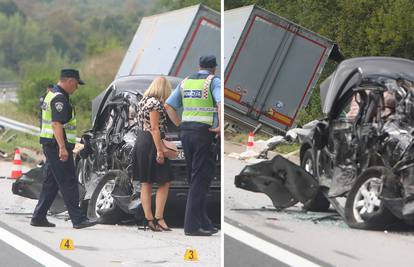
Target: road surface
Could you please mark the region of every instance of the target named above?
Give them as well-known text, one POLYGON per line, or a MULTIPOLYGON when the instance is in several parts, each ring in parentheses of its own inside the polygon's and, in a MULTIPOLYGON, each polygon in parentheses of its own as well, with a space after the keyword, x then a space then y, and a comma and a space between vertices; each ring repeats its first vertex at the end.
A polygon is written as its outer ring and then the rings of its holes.
MULTIPOLYGON (((221 239, 220 234, 209 237, 193 237, 185 236, 182 228, 174 228, 172 232, 166 232, 156 233, 149 231, 138 230, 136 226, 126 225, 97 225, 93 227, 77 230, 72 228, 71 222, 67 220, 67 214, 60 214, 56 216, 49 216, 49 220, 58 226, 54 228, 37 228, 29 225, 31 214, 38 201, 16 196, 11 193, 12 180, 0 179, 0 266, 41 266, 48 262, 53 262, 48 266, 59 266, 64 263, 73 266, 194 266, 220 266, 221 258, 221 239), (195 249, 198 255, 198 262, 183 261, 186 249, 195 249), (60 250, 60 241, 65 238, 73 239, 75 250, 60 250)), ((9 175, 11 164, 0 162, 0 177, 9 175)))

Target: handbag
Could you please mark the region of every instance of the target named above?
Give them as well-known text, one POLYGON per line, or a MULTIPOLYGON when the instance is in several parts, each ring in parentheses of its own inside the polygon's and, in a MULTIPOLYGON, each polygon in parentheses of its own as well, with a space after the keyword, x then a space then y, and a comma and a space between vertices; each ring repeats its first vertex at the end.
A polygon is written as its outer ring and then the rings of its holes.
POLYGON ((176 159, 178 156, 178 149, 175 143, 172 142, 165 139, 162 139, 163 148, 163 152, 166 158, 167 157, 169 159, 176 159))

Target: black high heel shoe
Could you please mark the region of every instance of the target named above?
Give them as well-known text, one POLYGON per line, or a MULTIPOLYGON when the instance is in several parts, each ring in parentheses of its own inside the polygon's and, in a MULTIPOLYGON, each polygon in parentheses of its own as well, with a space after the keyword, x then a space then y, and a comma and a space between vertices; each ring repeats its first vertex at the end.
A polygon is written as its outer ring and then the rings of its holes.
POLYGON ((158 221, 162 221, 163 219, 165 222, 164 218, 155 218, 156 222, 157 220, 157 225, 160 226, 158 227, 162 229, 162 231, 172 231, 172 229, 168 227, 166 228, 162 226, 162 225, 158 223, 158 221))
POLYGON ((160 226, 159 225, 156 218, 151 220, 144 219, 143 222, 143 229, 145 232, 147 228, 155 232, 161 232, 160 226))

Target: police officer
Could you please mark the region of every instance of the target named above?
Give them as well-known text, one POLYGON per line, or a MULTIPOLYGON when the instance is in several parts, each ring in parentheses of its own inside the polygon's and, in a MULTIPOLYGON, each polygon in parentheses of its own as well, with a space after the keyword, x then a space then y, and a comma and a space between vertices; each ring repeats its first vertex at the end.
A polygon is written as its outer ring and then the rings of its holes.
POLYGON ((219 135, 221 122, 220 112, 221 90, 220 79, 214 75, 217 65, 215 56, 209 55, 200 57, 199 65, 200 70, 182 81, 167 100, 165 106, 168 114, 171 119, 177 126, 180 125, 180 135, 187 164, 189 188, 185 214, 184 231, 186 235, 209 236, 217 232, 207 215, 207 208, 206 197, 211 181, 214 176, 215 162, 213 151, 211 149, 214 135, 219 135), (177 110, 183 106, 182 120, 181 125, 177 110))
POLYGON ((55 227, 55 224, 49 222, 46 217, 47 212, 52 204, 59 189, 61 192, 74 228, 78 229, 88 227, 97 223, 89 220, 85 215, 83 215, 79 206, 79 194, 72 151, 75 145, 76 139, 76 121, 75 112, 69 100, 69 96, 75 92, 79 85, 85 84, 80 78, 78 71, 73 69, 62 69, 59 82, 48 92, 43 101, 42 110, 42 119, 40 139, 46 159, 44 170, 45 178, 39 200, 30 223, 32 226, 49 227, 55 227))

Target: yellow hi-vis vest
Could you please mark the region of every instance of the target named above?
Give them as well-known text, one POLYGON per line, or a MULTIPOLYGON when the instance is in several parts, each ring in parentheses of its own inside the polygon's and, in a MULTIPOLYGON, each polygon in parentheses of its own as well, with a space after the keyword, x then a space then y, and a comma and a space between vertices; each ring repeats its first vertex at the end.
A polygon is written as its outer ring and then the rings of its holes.
MULTIPOLYGON (((55 92, 48 92, 43 102, 42 109, 42 126, 41 130, 40 137, 45 138, 52 139, 54 138, 54 134, 52 126, 52 118, 51 103, 54 97, 63 93, 55 92)), ((72 107, 72 116, 71 120, 63 125, 67 140, 68 143, 75 144, 76 142, 76 120, 74 110, 72 107)))
POLYGON ((210 87, 211 82, 215 75, 210 75, 206 78, 202 79, 194 79, 188 78, 184 80, 181 85, 181 92, 183 105, 182 122, 198 122, 207 124, 211 126, 213 125, 213 118, 214 114, 217 110, 214 105, 214 103, 210 87))

